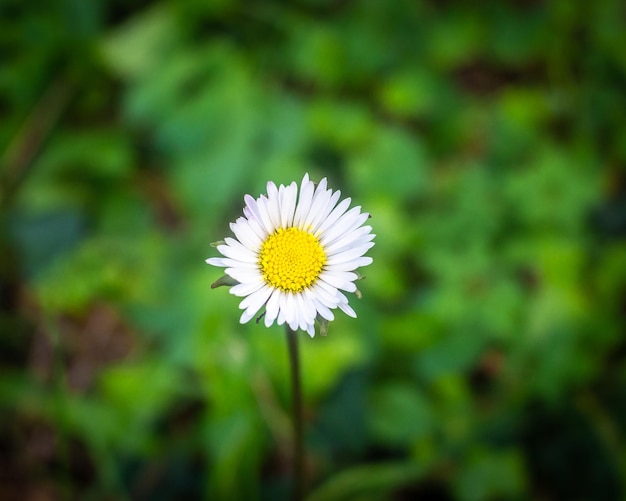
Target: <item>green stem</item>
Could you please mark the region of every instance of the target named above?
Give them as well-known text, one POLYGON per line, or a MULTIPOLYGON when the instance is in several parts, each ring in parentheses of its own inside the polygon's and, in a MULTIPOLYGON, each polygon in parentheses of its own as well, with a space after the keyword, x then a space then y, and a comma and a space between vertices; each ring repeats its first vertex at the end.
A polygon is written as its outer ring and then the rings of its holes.
POLYGON ((304 461, 303 452, 303 410, 302 393, 300 373, 300 366, 298 350, 298 334, 287 326, 286 331, 290 365, 290 372, 292 391, 292 397, 293 427, 294 431, 293 442, 293 492, 292 499, 295 501, 301 501, 304 497, 304 461))

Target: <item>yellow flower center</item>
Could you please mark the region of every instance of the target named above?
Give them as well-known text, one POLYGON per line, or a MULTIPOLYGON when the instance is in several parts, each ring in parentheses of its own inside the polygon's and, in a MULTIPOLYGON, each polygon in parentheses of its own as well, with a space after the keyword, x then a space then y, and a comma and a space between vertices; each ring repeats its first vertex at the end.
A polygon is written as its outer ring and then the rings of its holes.
POLYGON ((280 228, 266 238, 261 247, 259 255, 259 265, 264 279, 268 284, 287 292, 300 292, 314 283, 319 276, 326 261, 326 256, 318 239, 312 234, 297 228, 280 228))

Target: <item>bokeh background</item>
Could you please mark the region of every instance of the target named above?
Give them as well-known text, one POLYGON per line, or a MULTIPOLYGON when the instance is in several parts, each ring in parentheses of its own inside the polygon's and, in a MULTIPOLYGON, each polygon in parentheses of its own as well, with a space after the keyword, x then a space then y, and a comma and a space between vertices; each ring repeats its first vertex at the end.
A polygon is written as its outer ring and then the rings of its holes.
POLYGON ((339 313, 326 338, 300 336, 306 406, 307 467, 312 500, 618 500, 626 498, 626 12, 620 0, 570 1, 299 0, 291 2, 226 0, 128 1, 118 0, 4 0, 0 6, 0 294, 0 499, 218 499, 284 500, 289 492, 290 442, 287 352, 282 328, 239 323, 238 300, 224 289, 210 290, 221 271, 204 264, 241 210, 244 193, 263 194, 267 180, 286 184, 308 172, 315 179, 323 178, 369 212, 377 238, 359 300, 353 297, 356 321, 339 313))

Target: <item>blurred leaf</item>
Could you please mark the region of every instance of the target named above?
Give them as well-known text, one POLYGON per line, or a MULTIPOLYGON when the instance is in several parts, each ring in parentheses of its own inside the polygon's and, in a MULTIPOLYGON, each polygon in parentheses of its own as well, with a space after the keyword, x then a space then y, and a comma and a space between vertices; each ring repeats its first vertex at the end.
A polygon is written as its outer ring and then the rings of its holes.
POLYGON ((468 466, 460 475, 455 485, 456 494, 460 500, 474 501, 488 499, 519 497, 524 490, 525 480, 523 463, 516 451, 492 452, 485 450, 475 450, 471 455, 468 466))
POLYGON ((568 158, 564 152, 549 147, 538 150, 536 161, 519 171, 518 175, 510 177, 505 187, 508 198, 515 205, 515 209, 522 223, 532 226, 537 231, 552 229, 559 229, 570 232, 577 232, 583 220, 583 216, 590 208, 590 204, 598 189, 598 181, 585 158, 568 158))
POLYGON ((333 477, 307 497, 307 501, 334 501, 354 499, 372 500, 379 499, 394 490, 404 485, 417 480, 423 473, 420 468, 410 464, 384 464, 358 466, 340 473, 333 477))
POLYGON ((140 364, 119 365, 108 369, 101 379, 100 383, 104 396, 111 405, 126 418, 128 426, 144 426, 150 419, 154 419, 159 412, 165 407, 176 391, 179 385, 177 372, 164 364, 156 364, 152 362, 146 361, 140 364))
POLYGON ((346 57, 344 45, 342 44, 340 35, 328 26, 310 23, 305 20, 298 22, 292 19, 292 25, 295 29, 293 41, 289 46, 292 52, 291 56, 296 74, 302 79, 312 81, 325 87, 333 87, 345 79, 346 71, 346 57))
POLYGON ((431 57, 438 66, 445 68, 449 68, 472 59, 476 52, 481 48, 485 38, 484 27, 476 14, 456 6, 441 22, 431 24, 429 37, 431 57))
POLYGON ((433 431, 434 419, 430 404, 419 391, 417 387, 410 386, 405 383, 389 383, 384 385, 378 385, 372 395, 370 403, 369 421, 372 434, 375 440, 389 446, 400 446, 407 441, 411 442, 428 435, 433 431))
POLYGON ((430 74, 423 72, 414 72, 412 73, 402 73, 392 76, 384 85, 381 90, 380 98, 383 105, 390 113, 395 114, 401 117, 411 117, 415 118, 423 116, 427 116, 432 113, 437 91, 437 81, 430 74))
POLYGON ((422 377, 429 379, 435 379, 442 376, 462 372, 468 369, 474 362, 478 354, 485 344, 485 339, 477 332, 472 332, 471 328, 464 329, 460 329, 450 334, 441 337, 438 342, 430 347, 423 349, 416 355, 415 370, 422 377))
POLYGON ((380 128, 370 144, 361 151, 348 166, 348 171, 352 185, 360 193, 373 199, 387 193, 393 194, 395 200, 404 201, 413 200, 427 189, 425 175, 425 153, 420 143, 401 130, 389 128, 380 128))
POLYGON ((63 311, 76 312, 82 310, 94 301, 106 299, 112 301, 132 301, 138 298, 146 298, 154 293, 153 283, 158 279, 158 263, 162 257, 159 239, 145 235, 141 240, 137 239, 132 247, 123 245, 118 241, 105 238, 86 241, 73 254, 68 254, 53 267, 40 277, 36 285, 39 297, 43 307, 52 311, 63 311), (80 279, 74 280, 77 275, 80 279))
POLYGON ((103 52, 107 61, 118 74, 127 79, 135 79, 144 77, 159 67, 163 54, 169 50, 175 42, 177 33, 175 19, 166 5, 162 4, 145 11, 128 22, 106 39, 102 46, 103 52))
POLYGON ((311 102, 308 108, 310 125, 312 129, 311 133, 320 140, 326 142, 342 151, 349 151, 361 147, 369 142, 376 131, 375 125, 368 110, 356 103, 351 103, 344 100, 316 99, 311 102))
POLYGON ((215 461, 215 465, 209 485, 209 494, 219 499, 224 499, 233 496, 242 499, 250 498, 256 490, 255 473, 258 467, 259 443, 261 439, 258 434, 257 420, 251 414, 245 415, 240 413, 234 418, 230 416, 223 420, 214 422, 211 428, 211 441, 215 461), (248 479, 246 482, 241 482, 242 477, 248 479))
POLYGON ((85 236, 86 224, 83 214, 75 210, 67 209, 40 213, 19 213, 14 216, 9 225, 10 232, 20 253, 22 265, 26 274, 32 277, 40 276, 44 273, 67 253, 72 252, 85 236))

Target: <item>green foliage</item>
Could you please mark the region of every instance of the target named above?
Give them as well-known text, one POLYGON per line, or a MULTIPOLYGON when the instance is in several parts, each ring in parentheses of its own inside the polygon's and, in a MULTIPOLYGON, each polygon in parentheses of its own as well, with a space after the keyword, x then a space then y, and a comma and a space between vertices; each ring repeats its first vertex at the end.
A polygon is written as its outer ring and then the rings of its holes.
POLYGON ((210 289, 221 273, 203 263, 241 210, 244 193, 261 194, 268 180, 286 184, 308 172, 314 180, 327 175, 330 185, 372 214, 374 264, 363 270, 362 299, 352 298, 358 319, 338 313, 326 336, 301 342, 307 429, 307 463, 313 500, 384 499, 622 499, 626 495, 624 329, 626 202, 626 41, 622 4, 616 0, 504 3, 343 1, 245 2, 234 0, 8 2, 0 5, 0 108, 4 114, 0 126, 0 436, 4 459, 0 492, 87 499, 286 499, 290 444, 288 364, 283 330, 239 322, 238 300, 224 288, 210 289))

